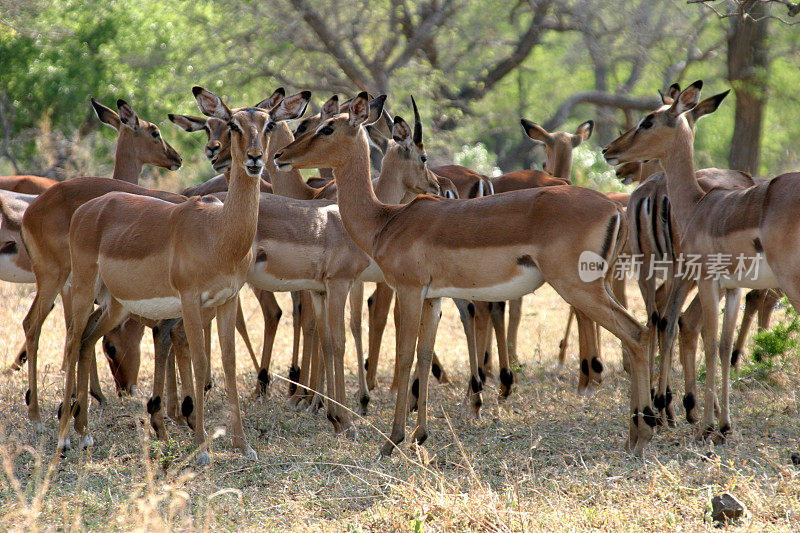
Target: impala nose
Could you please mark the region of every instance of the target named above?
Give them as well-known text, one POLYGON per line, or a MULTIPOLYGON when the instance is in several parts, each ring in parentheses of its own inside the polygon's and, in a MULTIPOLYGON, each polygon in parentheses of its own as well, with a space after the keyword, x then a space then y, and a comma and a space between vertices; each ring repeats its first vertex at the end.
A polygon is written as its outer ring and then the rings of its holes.
POLYGON ((208 159, 212 159, 219 153, 221 145, 220 141, 212 141, 207 144, 206 151, 206 155, 208 159))

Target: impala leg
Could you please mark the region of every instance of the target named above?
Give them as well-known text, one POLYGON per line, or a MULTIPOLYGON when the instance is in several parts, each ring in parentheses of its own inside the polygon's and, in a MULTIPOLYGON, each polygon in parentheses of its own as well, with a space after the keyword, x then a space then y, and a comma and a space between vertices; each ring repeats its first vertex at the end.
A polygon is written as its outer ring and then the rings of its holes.
POLYGON ((704 347, 706 366, 706 378, 704 396, 704 410, 698 436, 707 437, 714 431, 714 408, 716 404, 716 374, 717 346, 719 290, 715 284, 707 280, 703 280, 698 283, 698 291, 702 312, 702 338, 704 347))
MULTIPOLYGON (((334 368, 334 398, 338 404, 334 406, 340 425, 340 431, 347 431, 350 436, 355 436, 355 430, 349 413, 345 407, 347 402, 344 373, 344 356, 346 339, 345 312, 345 307, 347 299, 352 287, 351 283, 335 280, 329 280, 327 284, 328 291, 326 300, 328 325, 330 341, 333 356, 334 368)), ((360 406, 366 413, 369 397, 364 379, 363 388, 359 392, 359 400, 360 406)))
MULTIPOLYGON (((102 336, 122 323, 128 314, 117 300, 111 298, 108 307, 103 309, 100 313, 92 313, 81 337, 77 377, 77 403, 80 407, 75 415, 75 429, 81 437, 79 448, 90 447, 94 442, 88 430, 88 383, 91 364, 95 357, 95 346, 102 336)), ((93 305, 89 303, 90 311, 93 305)))
POLYGON ((735 367, 737 366, 743 351, 750 328, 763 301, 763 297, 767 291, 763 291, 755 289, 747 292, 745 296, 745 307, 740 325, 739 331, 734 344, 731 357, 731 364, 735 367))
POLYGON ((336 389, 335 366, 333 342, 331 336, 328 312, 327 297, 326 293, 312 292, 311 294, 317 326, 317 330, 320 336, 321 342, 325 373, 326 387, 326 397, 324 403, 326 407, 326 412, 328 420, 332 423, 335 433, 341 433, 342 427, 338 407, 331 401, 336 399, 336 389))
POLYGON ((316 330, 313 339, 311 354, 311 381, 310 388, 312 392, 308 400, 309 404, 308 411, 315 412, 323 407, 324 403, 324 398, 322 392, 326 382, 325 364, 322 349, 322 340, 318 329, 316 330))
POLYGON ((506 342, 505 319, 505 301, 501 301, 492 303, 491 313, 491 317, 497 343, 500 370, 499 374, 500 384, 500 398, 505 399, 510 395, 514 381, 514 375, 510 367, 510 358, 506 342))
POLYGON ((258 290, 254 290, 261 308, 264 321, 264 338, 260 365, 257 365, 257 380, 256 389, 254 393, 255 396, 267 395, 270 383, 270 368, 274 342, 279 322, 282 312, 273 293, 268 291, 258 290))
POLYGON ((428 436, 427 427, 427 411, 428 385, 434 344, 440 316, 441 298, 427 300, 423 303, 419 337, 419 344, 417 352, 419 374, 418 379, 418 417, 417 426, 412 435, 411 439, 419 444, 424 443, 428 436))
POLYGON ((239 299, 237 297, 229 300, 216 308, 217 323, 226 390, 230 413, 232 430, 234 443, 246 459, 257 460, 257 455, 254 449, 249 446, 244 432, 236 379, 235 332, 236 317, 239 299))
POLYGON ((398 346, 397 356, 398 364, 398 372, 397 395, 393 423, 389 440, 383 446, 380 453, 384 456, 389 456, 397 445, 405 439, 405 425, 408 408, 409 377, 413 361, 420 324, 422 311, 422 293, 421 288, 398 286, 396 302, 397 311, 396 315, 398 346))
POLYGON ((675 426, 675 416, 672 404, 671 376, 672 372, 672 357, 673 347, 677 331, 677 319, 694 282, 676 278, 664 283, 667 287, 664 305, 660 307, 663 311, 658 325, 660 360, 658 389, 654 399, 654 405, 660 418, 671 426, 675 426))
POLYGON ((479 366, 479 374, 482 384, 486 384, 488 363, 490 363, 490 355, 488 349, 488 343, 490 332, 490 308, 492 304, 488 302, 477 302, 472 302, 475 306, 475 324, 476 354, 478 358, 479 366))
POLYGON ((509 313, 507 337, 507 346, 509 362, 512 364, 518 364, 518 354, 517 350, 518 332, 521 324, 522 304, 522 298, 520 298, 509 301, 509 313))
POLYGON ((259 365, 255 355, 254 351, 247 329, 246 322, 241 305, 241 300, 237 294, 237 311, 235 327, 237 332, 239 333, 244 343, 254 367, 255 371, 259 372, 259 365))
MULTIPOLYGON (((300 347, 300 339, 302 330, 301 313, 302 309, 301 294, 300 290, 291 292, 292 304, 293 340, 292 347, 292 358, 288 376, 291 381, 299 383, 308 383, 306 376, 306 381, 302 381, 302 372, 299 361, 300 347)), ((297 390, 297 385, 290 382, 288 386, 288 393, 290 397, 290 406, 292 403, 292 398, 297 390)))
POLYGON ((206 370, 204 390, 206 392, 210 391, 213 387, 213 379, 211 373, 211 365, 210 361, 211 353, 211 326, 210 322, 205 324, 203 328, 204 350, 206 361, 206 370))
POLYGON ((721 371, 722 389, 720 397, 720 407, 719 430, 723 438, 731 431, 730 410, 730 371, 732 359, 732 343, 738 317, 741 289, 727 289, 725 293, 724 315, 719 346, 719 356, 721 364, 721 371))
POLYGON ((781 293, 778 289, 764 290, 763 300, 758 313, 758 323, 757 325, 758 331, 762 331, 768 328, 771 316, 777 304, 781 298, 781 293))
POLYGON ((466 300, 454 299, 464 328, 467 341, 469 362, 470 364, 470 379, 467 385, 464 401, 466 405, 472 402, 471 407, 471 415, 477 418, 480 416, 480 409, 482 405, 482 401, 481 392, 483 388, 483 376, 480 369, 478 353, 476 344, 475 321, 476 311, 475 302, 471 302, 466 300))
POLYGON ((366 368, 362 343, 361 318, 361 312, 363 301, 364 287, 363 282, 355 282, 350 290, 350 327, 354 340, 357 359, 357 368, 359 387, 358 394, 359 408, 359 412, 362 416, 367 414, 370 397, 366 376, 366 368))
MULTIPOLYGON (((296 387, 289 400, 289 405, 298 408, 304 401, 309 403, 313 394, 307 387, 311 387, 312 390, 317 390, 318 382, 312 370, 317 368, 313 366, 314 352, 319 344, 311 299, 308 291, 298 292, 298 320, 302 320, 300 324, 303 333, 302 362, 299 368, 299 377, 295 380, 302 385, 296 387)), ((296 360, 291 366, 298 369, 296 360)))
POLYGON ((596 351, 597 347, 597 330, 595 324, 587 315, 576 309, 576 320, 578 328, 579 338, 579 350, 580 372, 578 387, 577 391, 579 395, 586 395, 591 394, 594 382, 593 377, 593 373, 597 370, 602 371, 602 366, 597 357, 596 351))
POLYGON ((679 332, 679 353, 684 372, 685 389, 683 403, 688 423, 693 424, 698 421, 697 410, 697 382, 696 361, 697 345, 700 334, 700 327, 702 319, 702 310, 699 296, 696 296, 678 320, 679 332))
POLYGON ((368 356, 366 364, 366 379, 369 390, 375 389, 377 385, 377 372, 381 343, 390 310, 392 300, 394 296, 394 291, 385 283, 377 283, 375 290, 368 300, 369 331, 368 340, 368 356))
POLYGON ((175 376, 174 361, 172 367, 172 372, 168 371, 171 343, 170 331, 179 319, 159 320, 157 326, 153 328, 154 360, 153 392, 147 403, 147 411, 150 416, 150 422, 159 440, 167 440, 167 433, 164 421, 164 404, 174 404, 177 411, 177 390, 174 391, 176 398, 163 402, 164 395, 165 381, 169 381, 171 372, 173 380, 175 376))
POLYGON ((210 461, 210 455, 207 448, 202 448, 207 442, 207 437, 204 427, 204 411, 205 393, 209 370, 209 360, 205 352, 206 342, 204 334, 204 324, 202 319, 200 299, 195 293, 182 293, 181 298, 181 303, 185 335, 188 343, 195 377, 194 406, 195 421, 194 434, 194 443, 198 450, 196 461, 199 466, 207 465, 210 461))
POLYGON ((66 281, 66 276, 59 272, 60 277, 56 278, 49 272, 38 272, 37 277, 37 291, 30 308, 23 321, 23 326, 26 338, 26 353, 28 361, 28 390, 25 396, 28 409, 28 417, 37 429, 41 428, 41 417, 39 408, 38 393, 37 365, 38 359, 38 348, 42 325, 52 309, 56 297, 66 281))
POLYGON ((193 375, 193 368, 190 350, 182 319, 171 329, 170 334, 175 359, 181 378, 181 401, 179 415, 175 420, 177 424, 187 424, 193 431, 196 426, 196 419, 194 407, 194 397, 196 384, 193 375))
POLYGON ((645 347, 648 340, 649 331, 636 321, 619 303, 603 279, 588 284, 577 280, 562 280, 554 275, 550 277, 553 288, 569 303, 575 306, 577 311, 584 314, 620 339, 624 350, 628 350, 631 373, 631 408, 632 421, 630 428, 632 433, 628 440, 628 445, 632 447, 634 455, 640 456, 652 437, 655 418, 649 392, 649 372, 645 347))
POLYGON ((165 392, 166 416, 175 421, 178 419, 180 411, 180 401, 178 393, 177 366, 175 352, 171 345, 167 356, 166 369, 166 383, 165 392))
POLYGON ((562 339, 559 344, 558 367, 563 369, 565 362, 568 345, 568 341, 572 323, 575 316, 575 310, 573 306, 570 306, 570 309, 564 334, 562 339))

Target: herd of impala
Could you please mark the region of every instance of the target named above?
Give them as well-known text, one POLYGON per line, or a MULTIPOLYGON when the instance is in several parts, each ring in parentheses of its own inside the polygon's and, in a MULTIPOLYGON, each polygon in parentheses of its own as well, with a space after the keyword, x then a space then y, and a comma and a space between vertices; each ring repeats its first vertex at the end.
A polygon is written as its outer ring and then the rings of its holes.
POLYGON ((601 326, 622 342, 623 363, 631 378, 628 450, 640 456, 658 424, 675 425, 671 386, 672 346, 677 334, 685 381, 683 401, 688 422, 697 422, 695 360, 696 341, 702 333, 707 367, 700 437, 723 438, 730 431, 729 372, 741 352, 747 329, 757 311, 763 328, 781 291, 800 309, 800 236, 800 173, 762 181, 739 171, 693 168, 693 134, 699 118, 715 111, 728 92, 701 101, 699 80, 683 90, 675 83, 662 97, 663 104, 602 150, 621 180, 641 182, 633 194, 606 194, 570 184, 573 149, 591 136, 593 121, 583 122, 574 133, 550 132, 523 118, 524 133, 545 147, 544 171, 526 170, 489 178, 456 164, 428 169, 419 112, 412 97, 413 126, 384 110, 385 96, 374 98, 364 92, 343 103, 335 95, 291 130, 287 123, 304 115, 311 96, 308 91, 286 96, 282 88, 252 107, 231 108, 217 95, 198 86, 191 89, 202 116, 168 115, 182 129, 207 133, 206 154, 218 176, 178 194, 137 186, 144 163, 177 171, 182 161, 154 124, 141 119, 127 102, 117 101, 118 113, 92 100, 98 119, 119 131, 112 178, 80 177, 59 183, 36 176, 0 177, 0 279, 17 283, 36 283, 36 294, 23 323, 26 340, 11 368, 29 367, 26 403, 31 422, 41 427, 37 381, 38 345, 43 323, 61 293, 66 324, 64 400, 59 408, 58 453, 70 449, 69 424, 72 419, 82 448, 94 443, 88 426, 88 394, 103 403, 94 353, 100 338, 119 393, 135 394, 144 326, 152 328, 155 358, 153 392, 146 405, 157 438, 166 439, 165 415, 193 429, 199 465, 209 463, 204 426, 204 396, 210 386, 210 321, 216 317, 234 442, 246 458, 256 458, 242 426, 235 370, 235 330, 242 335, 256 371, 256 395, 268 393, 272 347, 281 313, 273 292, 292 292, 294 335, 289 394, 292 407, 324 408, 336 432, 354 433, 345 390, 345 304, 350 301, 350 322, 358 363, 358 410, 366 415, 391 301, 395 298, 396 354, 392 387, 397 392, 392 431, 381 452, 387 456, 404 439, 407 413, 419 411, 413 441, 426 440, 428 376, 450 381, 434 350, 442 297, 454 298, 465 332, 471 368, 464 401, 472 415, 479 416, 494 332, 499 358, 500 398, 511 394, 522 297, 548 282, 571 307, 578 324, 581 394, 600 385, 603 370, 598 337, 601 326), (668 263, 657 277, 640 268, 637 277, 648 314, 644 326, 625 309, 625 291, 610 269, 624 254, 641 256, 645 264, 668 263), (265 330, 260 362, 252 348, 237 295, 244 284, 250 285, 263 311, 265 330), (750 258, 761 267, 745 276, 711 263, 721 253, 750 258), (369 340, 365 357, 360 324, 365 281, 377 284, 368 300, 369 340), (586 252, 600 259, 605 269, 589 280, 580 270, 586 252), (701 276, 690 276, 678 266, 684 254, 698 255, 701 276), (741 288, 750 288, 738 340, 733 342, 741 288), (719 300, 726 296, 721 339, 717 339, 719 300), (304 181, 298 169, 318 169, 320 177, 304 181), (717 400, 716 357, 721 360, 722 388, 717 400), (684 302, 695 285, 698 295, 683 313, 684 302), (511 301, 508 329, 505 320, 505 301, 511 301))

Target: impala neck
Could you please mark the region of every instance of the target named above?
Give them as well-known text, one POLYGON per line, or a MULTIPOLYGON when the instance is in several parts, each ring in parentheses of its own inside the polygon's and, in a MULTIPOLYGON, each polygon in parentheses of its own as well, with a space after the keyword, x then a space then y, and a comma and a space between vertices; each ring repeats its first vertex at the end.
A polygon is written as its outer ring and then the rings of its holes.
POLYGON ((408 194, 413 194, 408 191, 403 183, 402 176, 396 171, 397 167, 393 162, 393 154, 390 148, 384 157, 380 174, 377 180, 374 184, 374 191, 377 198, 380 202, 387 204, 392 204, 405 203, 403 201, 408 194))
POLYGON ((231 168, 228 187, 228 192, 222 208, 218 234, 219 240, 219 248, 222 254, 233 261, 237 261, 246 255, 251 248, 256 233, 260 195, 259 177, 251 177, 246 174, 241 161, 233 160, 231 168))
POLYGON ((552 175, 553 177, 570 179, 572 160, 571 153, 560 153, 556 155, 553 166, 552 175))
POLYGON ((115 156, 114 168, 112 178, 134 184, 138 184, 141 171, 143 165, 132 149, 128 148, 123 135, 120 135, 117 140, 115 156))
POLYGON ((374 237, 384 226, 387 216, 384 204, 379 201, 375 194, 370 176, 369 146, 366 138, 366 134, 362 126, 357 135, 355 148, 342 166, 333 168, 338 190, 338 202, 344 227, 355 243, 367 253, 372 254, 374 237))
POLYGON ((693 135, 685 120, 681 120, 677 127, 678 131, 675 137, 671 148, 662 160, 662 165, 666 173, 667 189, 671 207, 674 211, 678 225, 684 235, 686 227, 697 204, 704 194, 696 179, 693 163, 693 135))
POLYGON ((266 165, 275 194, 297 199, 311 199, 318 190, 309 186, 303 179, 299 171, 294 169, 286 171, 278 170, 274 163, 274 155, 284 148, 294 140, 293 135, 285 122, 279 122, 270 133, 266 165))

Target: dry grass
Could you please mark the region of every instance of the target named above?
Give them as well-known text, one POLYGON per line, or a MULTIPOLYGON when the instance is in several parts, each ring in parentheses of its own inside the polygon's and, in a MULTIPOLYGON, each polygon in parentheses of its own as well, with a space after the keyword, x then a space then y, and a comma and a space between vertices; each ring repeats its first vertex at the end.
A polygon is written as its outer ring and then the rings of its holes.
MULTIPOLYGON (((55 447, 55 411, 63 384, 58 365, 63 345, 63 325, 58 307, 47 324, 42 341, 42 408, 47 421, 44 435, 35 434, 26 418, 23 398, 27 377, 20 372, 0 381, 0 455, 4 472, 0 489, 0 529, 181 530, 286 530, 369 531, 694 530, 713 529, 708 516, 710 496, 729 489, 749 507, 751 515, 736 528, 756 530, 800 529, 800 473, 788 457, 797 450, 800 431, 796 393, 799 378, 795 360, 762 379, 740 378, 733 387, 734 436, 708 459, 711 445, 697 445, 687 424, 659 432, 642 461, 621 451, 627 427, 625 420, 628 384, 620 365, 618 343, 605 334, 606 380, 593 398, 576 397, 577 366, 573 352, 567 369, 558 371, 554 359, 567 309, 550 288, 542 288, 536 297, 527 297, 521 337, 519 384, 506 404, 498 405, 495 382, 488 387, 482 421, 466 421, 460 402, 467 377, 466 350, 454 307, 447 302, 436 348, 458 386, 432 386, 430 437, 424 448, 406 445, 390 459, 379 459, 380 432, 387 430, 393 402, 386 386, 391 377, 389 356, 383 358, 370 415, 359 423, 359 437, 355 442, 334 436, 324 416, 293 412, 284 403, 285 384, 274 383, 271 399, 249 399, 255 381, 248 357, 239 356, 240 386, 247 434, 259 455, 258 462, 244 462, 224 435, 213 443, 212 466, 199 472, 190 466, 191 440, 187 428, 168 426, 173 440, 166 443, 153 442, 145 411, 145 397, 113 399, 102 410, 94 405, 89 419, 97 445, 87 453, 72 452, 48 470, 55 447)), ((0 295, 4 342, 0 356, 6 365, 23 337, 19 324, 32 296, 29 288, 4 284, 0 295)), ((291 320, 283 320, 277 341, 274 370, 285 375, 290 355, 291 320)), ((227 425, 226 404, 219 385, 209 394, 209 432, 227 425)), ((249 291, 244 300, 254 340, 260 345, 261 320, 249 291)), ((145 340, 140 389, 151 387, 152 344, 145 340)), ((349 389, 354 391, 355 354, 348 344, 349 389)), ((114 390, 104 362, 100 373, 107 394, 114 390)), ((216 345, 213 357, 216 383, 222 382, 216 345)), ((391 325, 384 340, 384 355, 394 344, 391 325)), ((281 305, 288 312, 288 298, 281 296, 281 305)))

